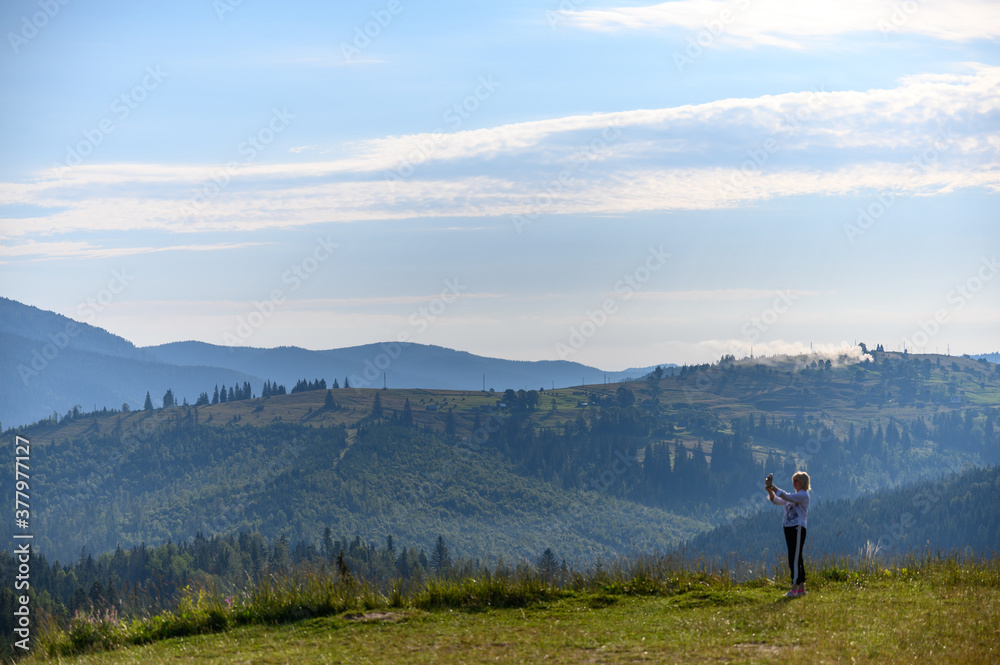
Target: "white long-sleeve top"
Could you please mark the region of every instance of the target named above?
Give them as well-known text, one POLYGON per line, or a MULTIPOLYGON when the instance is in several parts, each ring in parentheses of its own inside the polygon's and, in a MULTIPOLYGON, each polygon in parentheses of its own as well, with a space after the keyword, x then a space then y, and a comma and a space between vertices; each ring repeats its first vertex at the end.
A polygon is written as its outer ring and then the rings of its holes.
POLYGON ((788 527, 801 526, 807 529, 807 517, 810 498, 808 490, 800 490, 794 493, 788 493, 781 489, 775 488, 775 496, 772 501, 777 505, 783 506, 784 510, 783 526, 788 527))

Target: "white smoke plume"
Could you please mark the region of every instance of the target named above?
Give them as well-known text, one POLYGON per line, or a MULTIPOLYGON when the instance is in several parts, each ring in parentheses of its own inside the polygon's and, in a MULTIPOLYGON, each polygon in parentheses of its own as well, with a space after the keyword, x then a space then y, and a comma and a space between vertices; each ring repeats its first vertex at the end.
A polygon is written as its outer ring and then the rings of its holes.
POLYGON ((857 364, 863 362, 868 362, 872 359, 863 353, 860 346, 845 341, 835 344, 813 344, 801 342, 789 342, 781 340, 751 344, 744 340, 709 340, 701 344, 714 350, 721 355, 733 355, 738 362, 749 362, 752 353, 753 361, 765 364, 795 365, 796 367, 807 366, 813 362, 830 360, 833 366, 857 364))

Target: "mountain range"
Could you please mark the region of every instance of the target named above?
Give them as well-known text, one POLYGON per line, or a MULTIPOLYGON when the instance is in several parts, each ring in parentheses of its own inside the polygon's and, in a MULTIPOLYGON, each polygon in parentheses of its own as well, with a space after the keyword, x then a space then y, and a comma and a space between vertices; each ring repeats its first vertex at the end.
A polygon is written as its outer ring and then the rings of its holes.
MULTIPOLYGON (((0 298, 0 374, 3 394, 0 403, 0 421, 4 426, 23 425, 79 407, 83 410, 142 406, 147 392, 158 407, 168 388, 179 402, 194 402, 203 391, 212 394, 214 387, 250 384, 256 395, 266 380, 291 387, 300 379, 348 382, 354 387, 429 388, 462 390, 551 388, 619 381, 646 375, 657 366, 641 367, 611 372, 569 361, 521 361, 490 358, 432 345, 388 342, 325 350, 312 350, 295 347, 262 348, 221 346, 189 340, 144 348, 98 327, 6 298, 0 298)), ((676 364, 661 364, 669 372, 676 364)))

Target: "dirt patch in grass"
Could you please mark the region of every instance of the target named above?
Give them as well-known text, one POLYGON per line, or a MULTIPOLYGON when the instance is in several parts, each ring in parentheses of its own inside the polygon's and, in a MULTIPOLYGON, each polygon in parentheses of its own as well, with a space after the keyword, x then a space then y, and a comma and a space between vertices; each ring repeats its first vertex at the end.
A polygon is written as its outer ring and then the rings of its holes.
POLYGON ((403 619, 402 615, 392 612, 371 611, 363 613, 351 613, 343 615, 343 618, 348 621, 369 622, 381 622, 396 623, 403 619))
POLYGON ((796 646, 781 646, 763 643, 739 643, 732 646, 737 649, 745 652, 772 655, 779 655, 788 650, 793 650, 797 648, 796 646))

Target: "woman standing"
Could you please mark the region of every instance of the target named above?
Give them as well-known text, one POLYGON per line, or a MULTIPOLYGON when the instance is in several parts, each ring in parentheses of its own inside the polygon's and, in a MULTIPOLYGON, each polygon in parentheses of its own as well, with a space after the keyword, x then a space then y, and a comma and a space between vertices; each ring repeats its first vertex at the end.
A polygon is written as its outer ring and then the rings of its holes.
POLYGON ((791 572, 792 587, 786 596, 792 598, 803 596, 805 592, 805 573, 803 551, 806 535, 807 517, 810 498, 810 478, 806 472, 800 471, 793 475, 794 493, 788 493, 772 485, 773 474, 768 475, 765 486, 771 502, 784 508, 783 526, 788 552, 789 567, 791 572))

